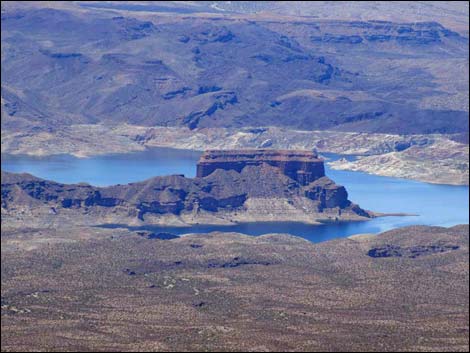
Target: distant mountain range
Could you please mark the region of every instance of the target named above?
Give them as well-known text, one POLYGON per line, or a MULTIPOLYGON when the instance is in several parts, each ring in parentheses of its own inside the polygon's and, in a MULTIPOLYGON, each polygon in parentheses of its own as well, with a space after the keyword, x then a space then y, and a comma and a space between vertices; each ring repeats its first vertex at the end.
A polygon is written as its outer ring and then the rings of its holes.
MULTIPOLYGON (((393 22, 380 20, 326 19, 305 16, 295 18, 278 16, 283 1, 272 10, 249 8, 247 3, 205 2, 175 7, 174 2, 162 2, 163 8, 130 8, 136 12, 117 11, 135 5, 87 2, 81 6, 74 4, 49 5, 57 8, 37 8, 33 5, 2 5, 2 128, 19 131, 54 131, 62 126, 87 123, 103 123, 109 125, 126 122, 132 125, 154 126, 221 127, 278 126, 304 130, 330 130, 397 133, 443 133, 462 134, 464 142, 468 137, 468 32, 457 31, 459 15, 452 29, 436 22, 393 22), (254 18, 252 13, 262 10, 269 13, 254 18), (184 12, 180 7, 193 9, 184 12)), ((301 1, 296 8, 306 7, 301 1)), ((456 8, 446 10, 459 13, 456 8)))

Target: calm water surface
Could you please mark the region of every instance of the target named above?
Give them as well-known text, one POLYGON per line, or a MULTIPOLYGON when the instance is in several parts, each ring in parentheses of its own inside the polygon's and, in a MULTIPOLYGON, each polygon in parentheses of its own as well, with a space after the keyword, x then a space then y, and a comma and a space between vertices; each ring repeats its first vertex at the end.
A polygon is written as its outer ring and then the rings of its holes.
MULTIPOLYGON (((339 171, 331 170, 326 164, 326 172, 329 177, 339 184, 345 185, 349 194, 349 198, 364 208, 380 212, 401 212, 417 214, 419 216, 395 217, 382 217, 370 221, 327 224, 316 226, 290 222, 274 223, 249 223, 232 226, 209 226, 201 225, 189 227, 147 227, 156 231, 165 231, 177 234, 183 234, 191 232, 232 231, 255 235, 277 232, 288 233, 300 236, 315 242, 362 233, 376 233, 403 226, 417 224, 448 226, 469 222, 469 210, 468 187, 429 184, 403 179, 375 176, 359 172, 339 171)), ((2 155, 1 166, 3 170, 15 172, 27 172, 40 177, 64 183, 86 182, 101 186, 139 181, 158 175, 183 174, 188 177, 194 177, 200 152, 159 148, 143 152, 100 156, 86 159, 76 158, 68 155, 47 157, 13 156, 2 155)), ((326 157, 336 159, 338 155, 326 154, 326 157)))
POLYGON ((183 174, 188 177, 194 177, 196 173, 196 164, 202 152, 162 148, 156 148, 147 151, 125 154, 112 154, 87 158, 79 158, 68 155, 61 155, 42 157, 2 155, 1 166, 2 170, 14 172, 26 172, 39 177, 63 183, 73 183, 86 182, 98 186, 106 186, 141 181, 156 176, 175 174, 183 174))

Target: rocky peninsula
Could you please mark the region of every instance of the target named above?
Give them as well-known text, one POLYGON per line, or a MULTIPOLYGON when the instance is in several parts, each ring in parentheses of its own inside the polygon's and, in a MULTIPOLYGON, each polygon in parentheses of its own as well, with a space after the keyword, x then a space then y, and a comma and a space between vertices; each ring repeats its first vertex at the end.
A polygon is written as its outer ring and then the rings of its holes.
POLYGON ((350 201, 345 187, 336 184, 325 175, 323 160, 314 152, 300 151, 254 149, 224 151, 210 150, 203 154, 197 166, 197 178, 188 178, 183 175, 175 175, 155 177, 141 182, 105 187, 97 187, 84 183, 68 185, 41 179, 31 175, 2 172, 2 220, 10 225, 37 222, 39 226, 52 226, 65 223, 78 225, 119 224, 137 225, 162 224, 175 226, 193 224, 231 224, 243 222, 282 221, 298 221, 312 224, 325 221, 364 220, 375 216, 372 212, 366 211, 350 201))

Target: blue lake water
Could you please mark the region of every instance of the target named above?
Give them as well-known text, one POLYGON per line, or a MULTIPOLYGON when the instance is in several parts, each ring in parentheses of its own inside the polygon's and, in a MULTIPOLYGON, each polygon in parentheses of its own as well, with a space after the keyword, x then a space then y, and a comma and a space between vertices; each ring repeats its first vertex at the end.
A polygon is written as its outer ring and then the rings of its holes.
MULTIPOLYGON (((146 227, 153 230, 182 234, 192 232, 231 231, 254 235, 270 233, 289 233, 303 237, 315 242, 362 233, 376 233, 407 225, 421 224, 426 225, 450 226, 469 222, 469 209, 468 186, 456 186, 429 184, 403 179, 375 176, 364 173, 332 170, 326 165, 326 174, 337 183, 346 186, 351 200, 366 209, 386 213, 401 212, 417 214, 419 216, 393 217, 381 217, 369 221, 336 223, 314 226, 305 224, 288 222, 276 223, 249 223, 230 226, 214 226, 200 225, 189 227, 146 227)), ((157 175, 182 174, 188 177, 194 177, 196 172, 196 164, 201 152, 160 148, 156 148, 144 152, 99 156, 83 159, 65 155, 45 157, 15 156, 2 155, 1 166, 3 170, 14 172, 27 172, 40 177, 64 183, 87 182, 94 185, 103 185, 122 184, 143 180, 157 175)), ((339 158, 335 155, 326 154, 330 158, 339 158)))
MULTIPOLYGON (((151 12, 165 12, 185 14, 189 14, 198 12, 202 11, 198 8, 193 9, 188 7, 179 7, 173 6, 173 7, 153 5, 148 4, 127 4, 105 3, 81 3, 79 6, 87 8, 105 9, 116 10, 138 11, 151 12)), ((222 11, 216 9, 208 7, 206 7, 202 10, 205 12, 213 12, 218 13, 222 11)))
POLYGON ((194 177, 196 173, 196 164, 202 152, 164 148, 155 148, 148 151, 125 154, 112 154, 87 158, 79 158, 68 155, 59 155, 44 157, 34 157, 22 155, 16 156, 2 154, 1 163, 2 170, 13 172, 26 172, 42 178, 64 183, 73 183, 86 182, 98 186, 106 186, 118 184, 124 184, 144 180, 156 176, 175 174, 183 174, 188 177, 194 177))

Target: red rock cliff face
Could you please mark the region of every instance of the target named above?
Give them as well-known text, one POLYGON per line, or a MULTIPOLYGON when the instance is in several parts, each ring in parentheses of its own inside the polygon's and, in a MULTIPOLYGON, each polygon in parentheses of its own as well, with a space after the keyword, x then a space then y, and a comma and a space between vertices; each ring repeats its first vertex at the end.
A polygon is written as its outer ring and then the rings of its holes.
POLYGON ((241 171, 245 166, 252 165, 260 165, 263 163, 279 168, 283 174, 297 181, 302 185, 306 185, 326 175, 325 174, 323 160, 319 158, 315 152, 305 151, 275 150, 265 149, 257 149, 255 150, 207 150, 201 157, 197 166, 197 177, 204 177, 209 175, 217 169, 241 171))

